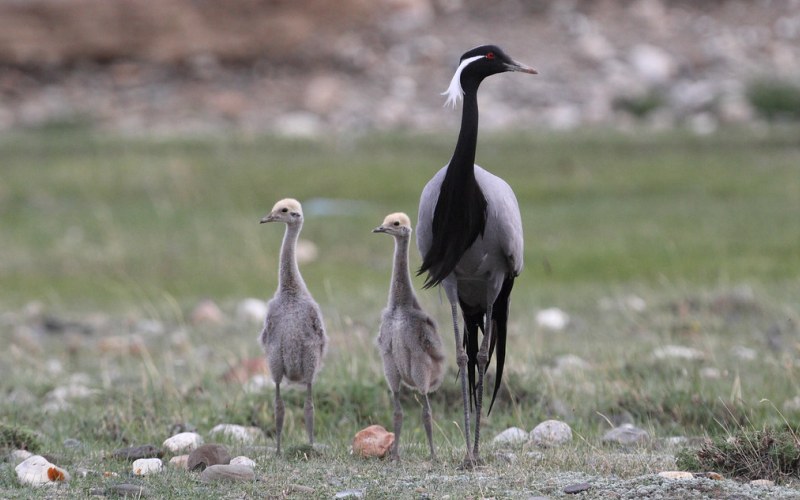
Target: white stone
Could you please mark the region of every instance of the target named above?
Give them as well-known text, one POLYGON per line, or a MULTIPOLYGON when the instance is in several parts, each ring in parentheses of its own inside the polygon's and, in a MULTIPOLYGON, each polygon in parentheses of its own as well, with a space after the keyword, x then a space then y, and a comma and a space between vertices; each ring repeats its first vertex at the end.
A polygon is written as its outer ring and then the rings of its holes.
POLYGON ((142 458, 134 461, 132 465, 132 471, 134 475, 143 476, 159 472, 163 469, 163 462, 158 458, 142 458))
POLYGON ((503 431, 495 436, 492 442, 496 445, 501 445, 523 443, 528 439, 528 432, 518 427, 512 427, 503 431))
POLYGON ((721 370, 715 367, 704 367, 700 369, 699 373, 702 378, 709 379, 719 379, 723 376, 721 370))
POLYGON ((256 427, 249 427, 233 424, 220 424, 212 428, 210 432, 211 435, 217 435, 219 434, 232 440, 240 442, 244 444, 252 444, 264 437, 262 430, 256 427))
POLYGON ((578 356, 573 354, 567 354, 558 357, 555 361, 555 366, 553 371, 557 374, 561 375, 567 372, 580 372, 589 370, 592 368, 590 364, 578 356))
POLYGON ((547 420, 537 425, 529 434, 530 439, 538 446, 547 447, 556 447, 571 441, 572 439, 572 432, 570 426, 564 422, 556 420, 547 420))
POLYGON ((771 487, 775 485, 775 482, 771 480, 763 479, 759 479, 755 480, 751 480, 749 484, 753 486, 767 487, 771 487))
POLYGON ((745 347, 746 346, 736 345, 731 350, 731 354, 737 358, 744 361, 754 361, 757 357, 757 351, 751 348, 745 347))
POLYGON ((200 445, 204 443, 203 437, 194 432, 182 432, 168 438, 163 442, 163 446, 172 453, 181 453, 194 450, 200 445))
POLYGON ((172 457, 169 461, 169 465, 175 468, 182 469, 187 469, 188 460, 189 454, 183 454, 172 457))
POLYGON ((653 352, 653 356, 657 359, 680 359, 692 361, 705 359, 705 354, 701 351, 697 349, 689 347, 676 345, 669 345, 657 348, 653 352))
POLYGON ((555 331, 562 331, 569 323, 570 319, 566 312, 554 307, 541 310, 536 314, 536 322, 538 326, 555 331))
POLYGON ((658 473, 658 476, 668 479, 676 480, 689 479, 693 479, 694 475, 690 472, 684 471, 665 471, 658 473))
POLYGON ((267 302, 263 300, 255 298, 246 298, 238 303, 236 310, 236 317, 238 321, 242 322, 263 323, 267 312, 267 302))
POLYGON ((292 112, 277 117, 275 121, 275 130, 277 134, 288 138, 316 138, 323 132, 323 124, 320 118, 316 114, 308 112, 292 112))
POLYGON ((649 440, 649 435, 647 431, 626 423, 621 425, 606 432, 602 439, 603 442, 614 443, 625 445, 632 445, 641 444, 649 440))
POLYGON ((256 465, 255 461, 254 461, 248 457, 244 456, 237 456, 230 460, 230 465, 240 465, 255 469, 256 465))
POLYGON ((630 52, 628 58, 629 62, 638 75, 650 84, 658 84, 667 82, 674 74, 676 70, 676 66, 672 56, 663 49, 652 45, 644 44, 640 44, 633 47, 630 52))
POLYGON ((67 471, 61 468, 56 466, 40 455, 34 455, 29 457, 15 467, 17 477, 21 484, 35 486, 47 484, 52 484, 62 481, 69 481, 70 477, 67 471))

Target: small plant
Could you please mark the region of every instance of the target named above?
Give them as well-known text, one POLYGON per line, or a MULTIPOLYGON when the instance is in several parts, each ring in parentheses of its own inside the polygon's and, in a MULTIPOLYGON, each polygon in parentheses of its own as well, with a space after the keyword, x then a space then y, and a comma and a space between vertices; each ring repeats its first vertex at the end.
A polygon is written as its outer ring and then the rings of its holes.
POLYGON ((747 90, 747 97, 751 104, 757 112, 769 120, 783 119, 800 120, 800 86, 789 82, 778 80, 760 80, 751 84, 747 90))
POLYGON ((615 108, 629 113, 638 119, 642 119, 646 117, 652 112, 664 104, 662 96, 658 92, 651 91, 644 94, 629 96, 619 96, 614 99, 613 106, 615 108))
POLYGON ((778 482, 791 477, 795 478, 800 477, 800 444, 796 435, 791 431, 770 429, 758 430, 741 429, 734 434, 706 439, 698 450, 682 449, 677 456, 677 464, 680 469, 691 471, 715 471, 730 477, 747 480, 768 479, 778 482))
POLYGON ((4 423, 0 423, 0 449, 24 449, 35 453, 42 448, 41 441, 34 431, 25 428, 9 425, 4 423))

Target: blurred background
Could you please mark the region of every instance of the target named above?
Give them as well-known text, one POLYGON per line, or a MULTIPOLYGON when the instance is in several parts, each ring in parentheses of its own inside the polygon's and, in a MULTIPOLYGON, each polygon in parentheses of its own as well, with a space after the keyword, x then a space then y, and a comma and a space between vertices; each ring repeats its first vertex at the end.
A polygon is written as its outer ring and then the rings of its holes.
POLYGON ((440 92, 446 88, 461 53, 477 44, 495 43, 541 72, 534 82, 517 76, 483 85, 482 129, 571 129, 588 125, 626 129, 686 127, 702 135, 729 124, 753 124, 766 119, 800 119, 800 3, 796 0, 716 0, 701 2, 671 0, 523 1, 483 2, 475 0, 340 0, 334 6, 326 1, 233 0, 229 1, 165 0, 154 3, 146 0, 5 0, 0 3, 0 131, 64 123, 85 123, 105 130, 134 135, 243 133, 311 137, 392 130, 439 131, 457 122, 458 113, 442 112, 440 92))

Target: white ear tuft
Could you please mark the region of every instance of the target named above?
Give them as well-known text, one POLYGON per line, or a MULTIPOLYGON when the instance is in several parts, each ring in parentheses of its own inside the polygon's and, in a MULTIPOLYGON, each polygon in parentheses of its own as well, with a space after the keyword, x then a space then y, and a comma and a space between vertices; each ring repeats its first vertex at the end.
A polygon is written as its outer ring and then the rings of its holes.
POLYGON ((447 90, 441 94, 447 96, 444 106, 451 106, 455 108, 457 103, 463 96, 464 92, 462 88, 460 78, 465 67, 474 61, 484 57, 482 54, 465 59, 461 62, 454 75, 447 90))

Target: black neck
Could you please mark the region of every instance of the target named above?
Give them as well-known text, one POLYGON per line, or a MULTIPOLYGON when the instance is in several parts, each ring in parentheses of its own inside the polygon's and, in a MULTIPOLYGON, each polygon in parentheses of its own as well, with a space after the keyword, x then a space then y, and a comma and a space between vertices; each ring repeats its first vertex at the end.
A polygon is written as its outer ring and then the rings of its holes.
POLYGON ((455 268, 463 255, 485 228, 487 201, 476 180, 474 168, 478 129, 478 114, 477 91, 479 82, 470 82, 472 85, 464 85, 465 92, 464 97, 461 128, 454 152, 441 185, 432 223, 433 240, 430 248, 423 260, 419 273, 428 272, 425 287, 432 287, 442 282, 455 268))

